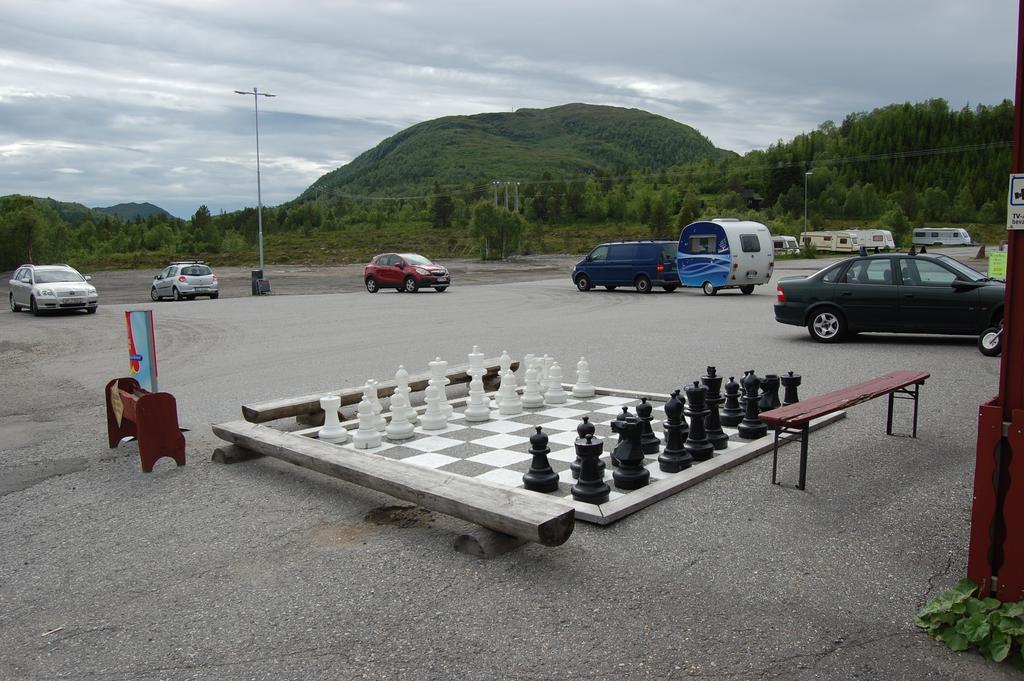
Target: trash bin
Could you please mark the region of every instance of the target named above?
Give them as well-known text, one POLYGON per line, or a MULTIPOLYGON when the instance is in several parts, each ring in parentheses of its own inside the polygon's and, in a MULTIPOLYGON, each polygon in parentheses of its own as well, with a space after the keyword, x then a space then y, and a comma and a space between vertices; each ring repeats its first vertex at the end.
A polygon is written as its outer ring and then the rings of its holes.
POLYGON ((256 296, 261 295, 259 283, 262 278, 263 280, 263 270, 251 270, 251 295, 256 296))

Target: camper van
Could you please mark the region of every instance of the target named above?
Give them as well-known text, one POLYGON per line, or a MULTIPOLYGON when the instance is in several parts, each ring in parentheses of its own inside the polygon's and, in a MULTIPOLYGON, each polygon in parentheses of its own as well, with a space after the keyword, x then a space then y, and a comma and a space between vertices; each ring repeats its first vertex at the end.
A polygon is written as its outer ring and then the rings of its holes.
POLYGON ((756 285, 766 283, 771 277, 774 266, 774 259, 772 238, 767 227, 757 222, 723 218, 708 221, 700 221, 689 224, 682 230, 678 246, 677 269, 681 285, 689 287, 700 287, 705 295, 713 295, 723 288, 739 288, 743 294, 752 294, 756 285))
POLYGON ((969 233, 965 229, 953 228, 926 228, 913 230, 912 245, 925 245, 929 246, 936 245, 972 245, 972 239, 969 233))
POLYGON ((862 244, 860 236, 857 230, 835 230, 831 231, 812 231, 802 233, 803 244, 813 246, 818 252, 834 252, 838 253, 857 252, 862 244))
POLYGON ((860 229, 847 231, 856 232, 861 245, 871 252, 889 251, 896 248, 895 241, 891 231, 882 229, 860 229))
POLYGON ((800 250, 799 242, 795 237, 783 235, 772 235, 773 250, 776 255, 783 254, 798 254, 800 250))

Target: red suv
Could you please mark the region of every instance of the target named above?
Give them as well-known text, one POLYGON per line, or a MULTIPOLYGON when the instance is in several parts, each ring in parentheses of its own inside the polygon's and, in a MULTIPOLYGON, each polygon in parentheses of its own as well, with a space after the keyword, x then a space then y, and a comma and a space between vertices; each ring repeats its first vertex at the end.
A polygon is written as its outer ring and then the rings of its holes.
POLYGON ((450 275, 447 269, 418 254, 408 253, 401 254, 387 253, 375 256, 364 268, 364 280, 367 291, 375 293, 382 288, 394 288, 400 292, 416 293, 423 286, 433 287, 438 292, 444 292, 450 284, 450 275))

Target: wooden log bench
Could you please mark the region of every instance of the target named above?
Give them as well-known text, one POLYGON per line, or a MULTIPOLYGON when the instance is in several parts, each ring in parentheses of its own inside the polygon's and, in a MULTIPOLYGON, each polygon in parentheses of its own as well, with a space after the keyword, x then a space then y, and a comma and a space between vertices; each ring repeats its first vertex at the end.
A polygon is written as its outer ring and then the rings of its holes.
MULTIPOLYGON (((264 423, 293 416, 303 419, 304 425, 321 425, 323 416, 319 400, 326 395, 336 395, 340 397, 340 409, 343 419, 352 418, 355 406, 360 400, 363 393, 363 386, 324 392, 311 395, 271 400, 242 405, 242 414, 244 419, 252 423, 264 423), (319 421, 310 417, 318 415, 319 421)), ((492 358, 484 361, 486 373, 482 377, 486 389, 492 389, 499 379, 499 358, 492 358)), ((451 385, 471 382, 467 364, 448 368, 446 375, 451 385)), ((413 392, 420 392, 426 389, 430 376, 429 372, 410 376, 409 385, 413 392)), ((392 395, 396 386, 394 379, 378 382, 378 397, 385 399, 392 395)), ((518 370, 519 362, 514 360, 510 366, 513 371, 518 370)))
POLYGON ((913 415, 912 438, 917 436, 919 388, 931 374, 918 371, 897 371, 853 386, 837 390, 796 403, 760 413, 761 420, 775 430, 772 472, 772 483, 777 485, 778 448, 780 436, 800 435, 801 446, 798 489, 805 489, 808 448, 809 425, 812 420, 888 394, 888 404, 886 434, 892 435, 894 399, 909 399, 913 401, 913 415))

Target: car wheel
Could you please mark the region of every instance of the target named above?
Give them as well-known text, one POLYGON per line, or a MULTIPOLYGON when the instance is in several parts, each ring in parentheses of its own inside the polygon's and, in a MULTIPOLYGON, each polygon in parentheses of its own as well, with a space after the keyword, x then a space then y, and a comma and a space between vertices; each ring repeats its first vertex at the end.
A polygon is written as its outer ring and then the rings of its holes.
POLYGON ((675 291, 678 287, 678 285, 673 284, 671 285, 663 285, 662 287, 665 292, 671 292, 675 291))
POLYGON ((576 286, 580 292, 585 292, 589 291, 592 287, 592 283, 589 277, 585 274, 579 274, 576 279, 576 286))
POLYGON ((745 295, 749 295, 754 292, 755 286, 753 285, 744 285, 740 287, 740 291, 745 295))
POLYGON ((448 286, 439 286, 434 288, 437 292, 442 293, 447 290, 448 286))
POLYGON ((175 301, 179 301, 183 300, 183 297, 177 287, 173 287, 173 298, 175 301))
POLYGON ((375 293, 379 291, 378 284, 374 277, 367 277, 365 281, 365 286, 368 292, 375 293))
POLYGON ((217 294, 212 294, 208 297, 212 300, 218 299, 219 297, 219 293, 215 293, 217 294))
POLYGON ((701 287, 704 295, 711 296, 715 295, 718 291, 718 289, 708 281, 705 281, 701 287))
POLYGON ((1002 337, 1001 331, 1001 327, 989 327, 979 337, 977 343, 978 349, 983 355, 991 357, 997 356, 1001 354, 1002 337))
POLYGON ((98 306, 93 306, 95 307, 87 308, 87 313, 90 314, 95 314, 98 308, 98 306))
POLYGON ((615 291, 617 288, 617 286, 611 285, 605 285, 605 287, 604 288, 609 291, 615 291))
POLYGON ((34 297, 30 297, 30 304, 29 309, 31 313, 35 316, 40 316, 41 312, 38 308, 35 301, 34 297))
POLYGON ((808 332, 815 341, 825 343, 836 342, 842 339, 846 334, 846 323, 841 313, 834 309, 829 308, 816 311, 812 314, 808 323, 808 332))
POLYGON ((638 275, 634 281, 634 285, 638 293, 649 293, 651 290, 651 280, 645 275, 638 275))
POLYGON ((156 287, 151 287, 151 300, 155 302, 160 300, 160 296, 158 296, 157 292, 155 288, 156 287))
POLYGON ((415 278, 411 276, 407 276, 404 281, 404 288, 405 292, 414 293, 418 291, 419 287, 417 282, 415 278))
POLYGON ((21 307, 14 302, 13 293, 10 293, 9 298, 10 308, 12 312, 21 312, 21 307))

